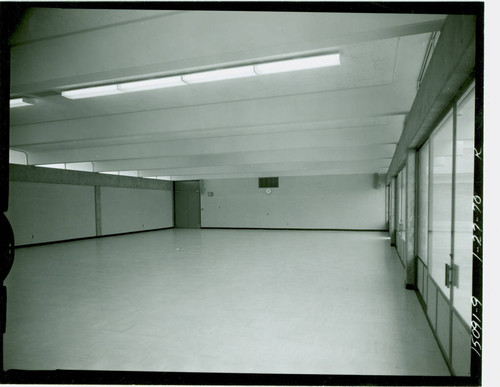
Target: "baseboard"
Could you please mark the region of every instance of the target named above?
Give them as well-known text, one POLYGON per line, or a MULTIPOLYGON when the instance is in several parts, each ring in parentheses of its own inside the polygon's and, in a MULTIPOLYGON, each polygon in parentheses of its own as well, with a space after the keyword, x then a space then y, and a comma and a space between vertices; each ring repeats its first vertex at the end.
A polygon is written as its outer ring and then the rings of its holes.
MULTIPOLYGON (((157 231, 178 228, 171 225, 171 227, 158 228, 154 229, 132 231, 128 232, 102 235, 66 239, 54 241, 40 242, 31 244, 15 245, 15 248, 23 248, 40 246, 61 243, 80 241, 90 239, 102 238, 140 233, 152 231, 157 231)), ((199 229, 210 229, 233 230, 265 230, 288 231, 345 231, 368 232, 387 232, 387 230, 377 229, 333 229, 321 228, 317 229, 311 228, 263 228, 241 227, 202 227, 199 229)))
POLYGON ((249 227, 201 227, 201 229, 212 229, 235 230, 267 230, 290 231, 352 231, 373 232, 387 232, 387 230, 381 229, 346 229, 324 228, 271 228, 249 227))
POLYGON ((132 231, 128 232, 120 233, 109 234, 96 236, 81 237, 77 238, 66 239, 54 241, 41 242, 32 244, 16 245, 15 244, 15 248, 23 248, 32 247, 62 243, 94 239, 125 235, 141 233, 153 231, 156 231, 172 229, 175 227, 171 226, 173 227, 168 227, 152 229, 132 231))

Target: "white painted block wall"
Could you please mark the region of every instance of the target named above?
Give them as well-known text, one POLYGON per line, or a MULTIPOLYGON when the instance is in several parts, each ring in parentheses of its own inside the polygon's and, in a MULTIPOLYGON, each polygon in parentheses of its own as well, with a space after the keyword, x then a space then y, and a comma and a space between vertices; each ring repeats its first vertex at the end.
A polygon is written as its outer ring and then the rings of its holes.
POLYGON ((22 245, 95 236, 96 228, 95 223, 94 186, 25 182, 11 181, 9 187, 9 210, 6 214, 13 228, 16 245, 22 245))
MULTIPOLYGON (((96 221, 95 194, 93 185, 82 185, 11 181, 9 188, 9 208, 7 216, 13 228, 16 246, 58 241, 96 236, 96 221)), ((172 191, 162 190, 134 188, 101 187, 101 218, 102 234, 105 235, 173 227, 173 208, 172 191)))
POLYGON ((270 195, 266 194, 264 189, 258 189, 258 178, 204 180, 201 200, 202 208, 201 217, 202 227, 279 228, 350 229, 385 230, 385 191, 383 187, 375 189, 373 174, 363 175, 314 176, 300 177, 279 177, 279 188, 273 188, 270 195), (213 197, 208 196, 208 192, 213 192, 213 197))
POLYGON ((101 214, 102 234, 104 235, 162 228, 169 227, 173 227, 173 220, 172 191, 147 189, 117 188, 119 187, 101 187, 101 214))

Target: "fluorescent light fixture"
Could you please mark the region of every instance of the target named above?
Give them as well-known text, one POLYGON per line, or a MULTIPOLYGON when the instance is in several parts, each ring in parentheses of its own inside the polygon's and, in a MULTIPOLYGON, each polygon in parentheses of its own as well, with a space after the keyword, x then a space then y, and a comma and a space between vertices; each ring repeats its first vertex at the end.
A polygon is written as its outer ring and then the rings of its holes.
POLYGON ((15 99, 11 99, 10 102, 10 108, 17 107, 25 106, 29 106, 34 104, 33 102, 25 98, 19 98, 15 99))
POLYGON ((182 76, 182 80, 188 84, 195 83, 199 83, 231 79, 247 77, 255 76, 254 66, 244 66, 224 69, 201 72, 184 75, 182 76))
MULTIPOLYGON (((190 84, 249 77, 268 74, 333 66, 340 65, 340 53, 334 53, 328 54, 291 59, 270 62, 253 65, 249 65, 199 72, 176 76, 172 76, 117 84, 63 91, 61 96, 71 99, 76 99, 118 94, 126 92, 131 92, 180 86, 190 84)), ((31 104, 24 99, 11 100, 11 107, 18 106, 23 106, 31 104), (19 105, 13 105, 14 101, 18 101, 19 105)))
POLYGON ((164 88, 186 85, 183 81, 181 76, 171 76, 173 77, 168 77, 146 80, 119 84, 118 87, 121 91, 130 92, 148 90, 164 88))
POLYGON ((93 97, 110 95, 122 93, 122 90, 118 89, 118 85, 105 85, 107 86, 102 86, 79 89, 64 91, 61 94, 63 97, 71 99, 77 99, 93 97))
POLYGON ((278 73, 301 70, 319 68, 340 65, 340 53, 335 53, 333 54, 321 55, 302 58, 292 59, 272 62, 259 64, 254 66, 255 72, 259 75, 278 73))
POLYGON ((104 174, 115 175, 119 175, 119 172, 117 171, 102 171, 98 173, 104 174))

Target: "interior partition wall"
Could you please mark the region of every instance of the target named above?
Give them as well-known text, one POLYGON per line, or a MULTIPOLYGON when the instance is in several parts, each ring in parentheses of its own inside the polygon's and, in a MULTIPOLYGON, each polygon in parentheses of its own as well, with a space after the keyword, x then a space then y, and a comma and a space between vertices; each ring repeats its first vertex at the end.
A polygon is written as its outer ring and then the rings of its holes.
POLYGON ((474 87, 470 87, 464 95, 455 102, 418 151, 417 226, 418 233, 417 242, 417 287, 428 318, 444 356, 453 374, 459 376, 470 376, 471 332, 472 261, 473 214, 472 209, 473 198, 474 140, 474 87))

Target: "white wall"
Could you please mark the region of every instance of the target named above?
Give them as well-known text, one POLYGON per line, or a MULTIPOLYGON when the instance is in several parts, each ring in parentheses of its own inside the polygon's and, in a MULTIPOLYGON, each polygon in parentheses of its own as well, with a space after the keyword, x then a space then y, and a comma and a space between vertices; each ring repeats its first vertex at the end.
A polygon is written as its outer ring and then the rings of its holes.
POLYGON ((385 230, 385 188, 374 188, 374 176, 370 175, 343 175, 331 176, 283 177, 279 178, 279 188, 273 188, 271 194, 267 195, 264 189, 258 189, 258 178, 234 179, 204 180, 204 191, 201 197, 202 210, 201 215, 202 227, 280 228, 356 229, 385 230), (213 192, 213 196, 209 197, 207 192, 213 192))
POLYGON ((101 187, 101 222, 103 235, 169 227, 173 227, 172 191, 145 189, 140 189, 109 187, 101 187))
POLYGON ((77 238, 95 236, 96 228, 95 222, 94 191, 94 186, 43 183, 11 181, 9 189, 9 208, 7 216, 13 227, 16 245, 21 245, 77 238))
POLYGON ((121 233, 173 227, 173 209, 172 182, 76 171, 71 171, 10 164, 9 196, 9 209, 7 215, 12 225, 17 246, 121 233))

